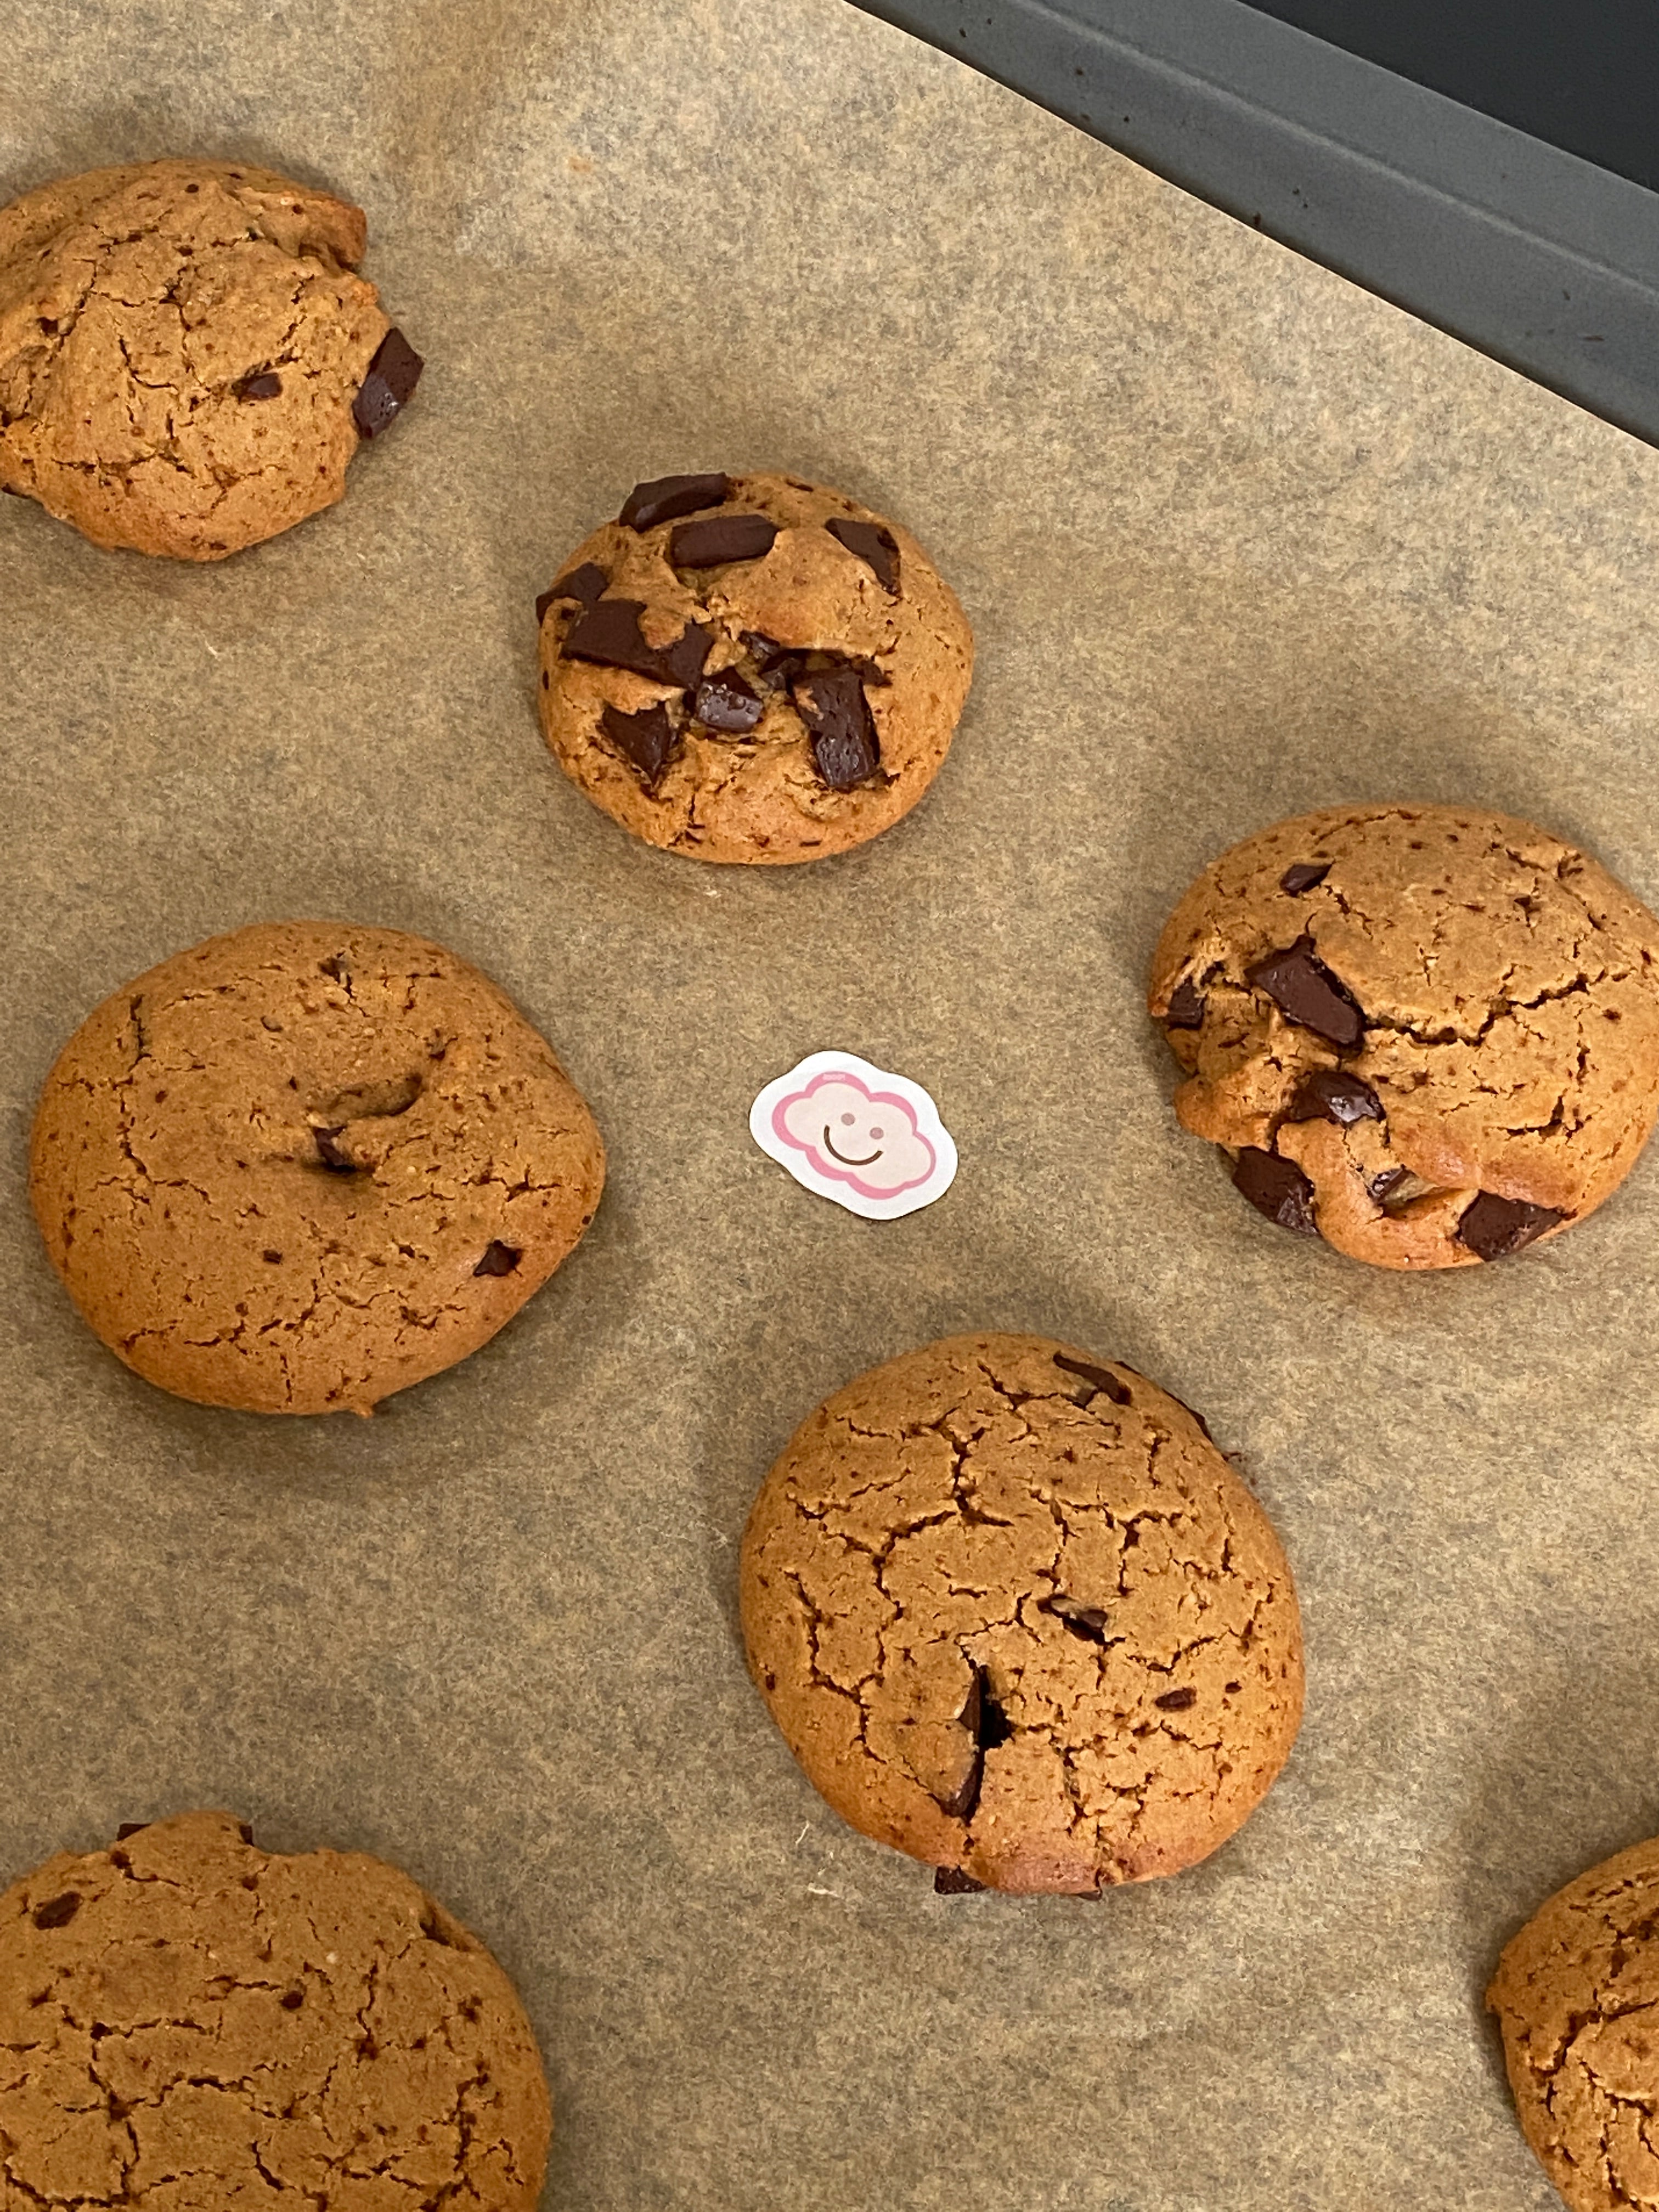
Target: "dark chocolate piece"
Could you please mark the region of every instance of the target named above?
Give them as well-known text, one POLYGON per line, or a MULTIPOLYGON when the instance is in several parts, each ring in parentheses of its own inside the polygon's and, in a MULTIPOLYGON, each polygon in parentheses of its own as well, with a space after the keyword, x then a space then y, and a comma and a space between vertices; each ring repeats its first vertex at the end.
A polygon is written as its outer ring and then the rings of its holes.
POLYGON ((252 374, 241 380, 235 388, 238 398, 245 401, 259 401, 270 399, 280 395, 283 387, 280 375, 274 371, 265 370, 252 374))
POLYGON ((497 1240, 493 1240, 473 1270, 474 1277, 500 1277, 510 1274, 516 1269, 522 1255, 520 1250, 510 1247, 497 1240))
POLYGON ((1189 976, 1182 976, 1171 994, 1164 1020, 1165 1026, 1171 1029, 1196 1030, 1201 1027, 1204 1017, 1206 1000, 1189 976))
POLYGON ((1382 1121, 1386 1118, 1381 1102, 1371 1087, 1356 1076, 1337 1071, 1315 1070, 1304 1076, 1293 1097, 1288 1118, 1296 1122, 1323 1118, 1340 1127, 1350 1127, 1364 1118, 1382 1121))
POLYGON ((1371 1177, 1367 1185, 1369 1194, 1375 1202, 1384 1203, 1398 1185, 1408 1179, 1411 1171, 1401 1164, 1382 1170, 1371 1177))
POLYGON ((358 1171, 357 1164, 341 1150, 335 1142, 344 1124, 331 1127, 313 1127, 312 1133, 321 1163, 329 1170, 338 1173, 355 1173, 358 1171))
POLYGON ((640 773, 650 790, 659 782, 672 753, 675 733, 665 707, 659 704, 630 715, 607 703, 602 708, 601 722, 605 733, 640 773))
POLYGON ((387 332, 373 358, 353 404, 353 416, 362 436, 371 440, 389 426, 413 395, 423 368, 423 359, 414 351, 400 331, 394 327, 387 332))
POLYGON ((1064 1594, 1057 1592, 1042 1602, 1043 1609, 1060 1619, 1067 1631, 1080 1638, 1099 1645, 1104 1643, 1104 1630, 1108 1616, 1103 1609, 1086 1607, 1064 1594))
POLYGON ((1198 1694, 1195 1687, 1183 1686, 1159 1695, 1153 1701, 1158 1709, 1168 1711, 1188 1711, 1196 1702, 1198 1694))
POLYGON ((712 631, 690 623, 677 640, 663 649, 653 647, 646 640, 638 624, 644 604, 623 599, 604 599, 586 605, 561 642, 561 655, 623 669, 690 690, 696 682, 713 641, 712 631))
POLYGON ((1490 1261, 1516 1253, 1565 1218, 1562 1211, 1509 1199, 1482 1191, 1461 1217, 1456 1233, 1458 1239, 1483 1261, 1490 1261))
POLYGON ((608 579, 597 564, 590 562, 583 563, 538 596, 536 602, 538 625, 544 621, 548 609, 558 599, 574 599, 590 606, 601 597, 608 586, 608 579))
POLYGON ((292 2011, 302 2008, 304 2002, 304 1992, 299 1990, 290 1990, 283 1994, 279 2002, 282 2008, 292 2011))
POLYGON ((967 1777, 949 1799, 940 1799, 942 1808, 951 1816, 969 1820, 976 1808, 982 1782, 984 1753, 1008 1741, 1012 1733, 1012 1724, 994 1696, 983 1668, 974 1668, 969 1689, 957 1719, 975 1747, 975 1755, 967 1777))
POLYGON ((734 669, 726 669, 702 678, 696 689, 692 711, 696 720, 711 730, 739 735, 756 728, 763 713, 763 701, 734 669))
POLYGON ((780 526, 758 514, 720 515, 682 525, 671 534, 670 559, 674 567, 704 568, 761 558, 769 552, 780 526))
POLYGON ((935 1893, 942 1895, 960 1894, 983 1892, 988 1887, 963 1872, 951 1868, 940 1867, 935 1869, 933 1885, 935 1893))
POLYGON ((1118 1378, 1103 1368, 1078 1360, 1062 1353, 1053 1355, 1053 1363, 1064 1370, 1077 1375, 1092 1385, 1097 1391, 1103 1392, 1115 1404, 1126 1405, 1131 1402, 1131 1392, 1118 1378))
POLYGON ((1314 1185, 1294 1162, 1252 1146, 1242 1149, 1231 1173, 1235 1186, 1249 1201, 1272 1221, 1297 1232, 1311 1236, 1318 1233, 1313 1209, 1314 1185))
POLYGON ((254 1843, 253 1831, 250 1824, 245 1822, 238 1823, 240 1834, 246 1845, 252 1846, 254 1843))
POLYGON ((1315 887, 1323 880, 1333 863, 1329 861, 1293 863, 1280 878, 1280 890, 1294 896, 1315 887))
POLYGON ((149 1823, 122 1823, 118 1827, 116 1840, 118 1843, 125 1840, 131 1835, 142 1832, 149 1823))
POLYGON ((898 550, 890 532, 877 525, 853 520, 832 520, 824 526, 830 533, 872 569, 882 586, 890 594, 897 595, 899 571, 898 550))
POLYGON ((33 1923, 38 1929, 47 1930, 63 1927, 74 1918, 82 1902, 80 1893, 69 1891, 35 1909, 33 1915, 33 1923))
POLYGON ((763 676, 770 675, 799 659, 804 659, 801 649, 785 646, 762 633, 742 632, 741 641, 750 653, 757 673, 763 676))
POLYGON ((674 475, 637 483, 624 503, 618 518, 622 526, 642 533, 663 522, 722 504, 730 495, 730 479, 724 474, 674 475))
POLYGON ((830 789, 848 792, 874 775, 879 762, 878 740, 857 669, 841 665, 803 675, 793 688, 796 702, 811 732, 811 751, 818 775, 830 789))
POLYGON ((1342 1048, 1352 1048, 1364 1035, 1364 1016, 1357 1001, 1331 970, 1316 957, 1312 938, 1304 934, 1291 947, 1270 954, 1247 969, 1247 981, 1267 993, 1291 1022, 1311 1030, 1342 1048))

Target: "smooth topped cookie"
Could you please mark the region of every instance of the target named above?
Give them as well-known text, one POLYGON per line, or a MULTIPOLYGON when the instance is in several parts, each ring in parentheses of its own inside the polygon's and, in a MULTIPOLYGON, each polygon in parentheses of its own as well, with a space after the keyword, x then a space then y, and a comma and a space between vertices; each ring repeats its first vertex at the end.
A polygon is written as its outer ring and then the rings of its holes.
POLYGON ((1190 1412, 1131 1370, 1040 1337, 996 1334, 954 1337, 896 1358, 840 1389, 803 1423, 761 1487, 743 1540, 740 1602, 751 1672, 807 1778, 854 1827, 936 1867, 936 1887, 1079 1893, 1178 1870, 1208 1854, 1243 1824, 1282 1767, 1300 1723, 1304 1686, 1299 1614, 1285 1556, 1264 1512, 1190 1412))
POLYGON ((270 1413, 370 1412, 381 1398, 451 1365, 488 1340, 558 1267, 590 1222, 604 1182, 604 1149, 591 1115, 546 1043, 489 980, 441 947, 413 937, 343 922, 258 924, 173 956, 106 1000, 77 1030, 49 1074, 33 1124, 30 1192, 46 1247, 77 1306, 100 1338, 147 1380, 198 1402, 270 1413))
POLYGON ((46 2205, 125 2212, 535 2212, 551 2128, 548 2093, 533 2033, 513 1987, 483 1944, 400 1871, 360 1853, 268 1854, 230 1814, 204 1811, 128 1830, 106 1851, 59 1854, 0 1895, 0 2203, 10 2212, 46 2205))
POLYGON ((1182 1124, 1232 1154, 1235 1184, 1268 1218, 1359 1259, 1403 1270, 1471 1265, 1499 1258, 1561 1230, 1599 1206, 1632 1166, 1659 1110, 1659 922, 1595 861, 1532 823, 1473 809, 1395 805, 1330 809, 1279 823, 1233 846, 1188 890, 1161 935, 1152 964, 1148 1002, 1188 1076, 1174 1102, 1182 1124))
POLYGON ((972 635, 956 599, 908 532, 836 491, 777 475, 673 476, 635 486, 619 514, 582 544, 539 601, 541 715, 548 744, 574 781, 625 827, 651 843, 705 860, 777 864, 815 859, 861 843, 892 824, 921 798, 945 758, 970 684, 972 635))
POLYGON ((1659 1838, 1626 1850, 1579 1877, 1552 1898, 1506 1947, 1486 2000, 1501 2026, 1507 2069, 1522 2131, 1554 2185, 1573 2212, 1626 2212, 1659 2206, 1659 2142, 1653 2116, 1659 2108, 1659 1838))
POLYGON ((0 210, 0 488, 31 496, 100 545, 210 562, 272 536, 341 498, 347 465, 362 437, 377 435, 412 394, 422 362, 380 308, 374 287, 355 272, 366 243, 362 210, 258 167, 181 159, 91 171, 43 185, 0 210))

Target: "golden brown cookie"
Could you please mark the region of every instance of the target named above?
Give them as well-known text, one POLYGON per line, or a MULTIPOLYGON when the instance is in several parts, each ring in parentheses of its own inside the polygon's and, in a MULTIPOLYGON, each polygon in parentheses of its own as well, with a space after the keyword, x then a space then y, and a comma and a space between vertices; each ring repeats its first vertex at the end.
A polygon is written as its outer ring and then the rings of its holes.
POLYGON ((1407 1270, 1477 1264, 1553 1234, 1599 1206, 1634 1164, 1659 1107, 1659 922, 1595 861, 1532 823, 1473 809, 1383 804, 1326 810, 1276 824, 1233 846, 1187 892, 1161 935, 1152 964, 1148 1002, 1187 1074, 1175 1103, 1183 1126, 1229 1152, 1239 1191, 1270 1218, 1373 1264, 1407 1270))
POLYGON ((256 167, 167 159, 86 173, 39 187, 0 210, 0 488, 31 496, 99 544, 210 562, 270 537, 339 499, 358 441, 386 427, 413 392, 422 362, 380 309, 374 287, 354 272, 365 247, 365 217, 358 208, 256 167))
POLYGON ((536 2039, 513 1987, 483 1944, 400 1871, 359 1853, 267 1854, 229 1814, 204 1811, 129 1830, 106 1851, 58 1854, 0 1896, 0 2203, 9 2212, 46 2205, 139 2212, 535 2212, 544 2174, 551 2118, 536 2039))
POLYGON ((619 514, 582 544, 539 601, 541 715, 548 744, 568 775, 605 811, 647 842, 708 861, 778 864, 816 859, 862 843, 899 819, 924 793, 946 755, 971 680, 972 636, 957 599, 908 533, 837 492, 776 475, 673 477, 636 485, 619 514))
POLYGON ((1572 1881, 1546 1903, 1506 1948, 1487 1995, 1487 2006, 1499 2019, 1510 2079, 1522 2131, 1554 2185, 1573 2212, 1626 2212, 1659 2206, 1659 1838, 1618 1854, 1572 1881))
POLYGON ((590 1222, 604 1182, 604 1150, 592 1119, 545 1042, 488 979, 435 944, 343 922, 258 924, 173 956, 103 1002, 76 1030, 47 1078, 32 1134, 31 1196, 49 1253, 81 1311, 100 1339, 141 1376, 178 1395, 208 1404, 276 1413, 370 1412, 383 1397, 449 1366, 488 1340, 558 1267, 590 1222))
POLYGON ((1269 1521, 1194 1415, 1131 1370, 1036 1336, 971 1335, 945 1340, 870 1370, 827 1400, 799 1429, 760 1490, 743 1541, 740 1601, 750 1668, 775 1720, 810 1779, 839 1814, 866 1834, 934 1865, 938 1888, 1083 1893, 1181 1869, 1208 1854, 1243 1824, 1281 1769, 1299 1726, 1304 1688, 1299 1614, 1288 1565, 1269 1521))

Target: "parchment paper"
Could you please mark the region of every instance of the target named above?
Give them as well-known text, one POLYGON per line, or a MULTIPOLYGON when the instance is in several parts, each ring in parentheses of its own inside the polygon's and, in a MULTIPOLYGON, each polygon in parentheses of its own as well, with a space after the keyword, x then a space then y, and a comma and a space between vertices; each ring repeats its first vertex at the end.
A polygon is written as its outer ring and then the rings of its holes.
POLYGON ((0 193, 86 165, 174 150, 242 155, 336 185, 370 210, 369 272, 428 364, 418 401, 326 517, 211 570, 100 553, 21 501, 0 513, 4 944, 0 1395, 8 1437, 0 1595, 0 1873, 170 1808, 228 1803, 278 1848, 331 1840, 398 1859, 486 1936, 522 1986, 546 2052, 559 2118, 548 2202, 576 2212, 1543 2211, 1554 2202, 1516 2130, 1479 1997, 1501 1942, 1563 1878, 1659 1826, 1652 1657, 1659 1640, 1659 1432, 1652 1361, 1659 1152, 1594 1219, 1516 1264, 1415 1281, 1372 1273, 1257 1220, 1168 1110, 1173 1069, 1139 1010, 1146 959, 1168 906, 1216 849, 1278 814, 1359 796, 1463 799, 1525 813, 1586 843, 1650 902, 1659 898, 1658 455, 1167 186, 968 70, 831 0, 3 0, 0 193), (754 1486, 798 1419, 860 1366, 950 1328, 1041 1328, 1131 1361, 1204 1412, 1275 1516, 1298 1574, 1310 1650, 1309 1719, 1285 1776, 1240 1837, 1199 1870, 1097 1903, 935 1898, 924 1870, 846 1832, 811 1795, 747 1682, 734 1622, 734 1547, 754 1486), (342 915, 434 934, 495 975, 556 1045, 607 1134, 611 1181, 586 1244, 490 1348, 365 1423, 242 1418, 173 1401, 128 1376, 76 1319, 41 1254, 23 1199, 27 1121, 50 1058, 94 1000, 170 951, 258 916, 342 915), (904 520, 933 550, 977 627, 980 675, 955 752, 919 812, 854 856, 791 871, 714 871, 633 845, 562 778, 533 715, 533 595, 638 477, 732 464, 820 476, 904 520), (750 1143, 744 1113, 762 1082, 831 1043, 925 1082, 962 1148, 956 1188, 929 1211, 873 1225, 811 1198, 750 1143))

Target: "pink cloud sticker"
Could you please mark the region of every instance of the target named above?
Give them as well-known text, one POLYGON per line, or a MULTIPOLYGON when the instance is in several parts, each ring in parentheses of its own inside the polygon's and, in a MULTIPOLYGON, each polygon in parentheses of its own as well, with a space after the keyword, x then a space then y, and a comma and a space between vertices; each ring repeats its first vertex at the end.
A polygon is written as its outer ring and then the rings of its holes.
POLYGON ((844 1052, 818 1052, 763 1088, 750 1110, 750 1130, 757 1144, 805 1188, 868 1219, 894 1219, 933 1202, 950 1187, 957 1166, 957 1151, 929 1095, 921 1085, 844 1052))

